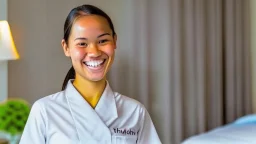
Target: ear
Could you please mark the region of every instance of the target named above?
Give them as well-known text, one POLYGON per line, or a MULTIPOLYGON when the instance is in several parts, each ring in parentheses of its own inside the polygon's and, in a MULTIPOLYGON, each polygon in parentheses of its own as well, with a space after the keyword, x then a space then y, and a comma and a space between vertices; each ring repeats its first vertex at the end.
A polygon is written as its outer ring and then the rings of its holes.
POLYGON ((70 49, 69 49, 67 44, 63 38, 61 42, 61 43, 64 53, 67 57, 70 57, 70 49))
POLYGON ((114 38, 115 50, 117 47, 117 35, 115 33, 114 38))

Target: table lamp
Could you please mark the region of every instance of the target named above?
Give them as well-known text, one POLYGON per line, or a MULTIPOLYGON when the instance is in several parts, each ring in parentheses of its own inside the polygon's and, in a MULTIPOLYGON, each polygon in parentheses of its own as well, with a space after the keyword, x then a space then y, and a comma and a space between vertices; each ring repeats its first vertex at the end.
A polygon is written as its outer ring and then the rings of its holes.
POLYGON ((17 51, 14 43, 9 25, 7 21, 0 21, 0 102, 7 99, 8 95, 8 68, 7 66, 8 62, 6 61, 10 60, 14 60, 19 59, 19 55, 17 51))

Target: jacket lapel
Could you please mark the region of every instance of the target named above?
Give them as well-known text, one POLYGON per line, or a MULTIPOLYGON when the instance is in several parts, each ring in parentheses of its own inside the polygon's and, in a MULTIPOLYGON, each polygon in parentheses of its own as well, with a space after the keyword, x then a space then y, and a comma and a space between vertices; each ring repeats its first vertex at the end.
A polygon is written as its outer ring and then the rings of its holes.
POLYGON ((91 143, 103 141, 111 141, 111 133, 106 125, 99 115, 96 112, 87 102, 74 87, 71 80, 70 80, 66 88, 65 93, 68 103, 70 110, 72 116, 74 121, 74 125, 76 129, 81 143, 86 143, 91 142, 91 143))
POLYGON ((116 104, 115 97, 113 92, 109 85, 108 81, 105 89, 97 105, 96 106, 95 110, 98 115, 105 124, 108 128, 112 122, 117 119, 118 116, 116 104))

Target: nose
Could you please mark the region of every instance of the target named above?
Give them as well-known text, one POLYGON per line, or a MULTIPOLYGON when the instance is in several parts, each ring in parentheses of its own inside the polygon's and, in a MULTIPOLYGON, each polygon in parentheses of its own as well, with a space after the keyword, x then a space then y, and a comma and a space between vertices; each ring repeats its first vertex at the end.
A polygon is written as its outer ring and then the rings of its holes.
POLYGON ((101 51, 99 49, 97 45, 93 44, 89 45, 89 46, 87 50, 89 51, 87 51, 87 55, 91 57, 97 57, 101 55, 101 51))

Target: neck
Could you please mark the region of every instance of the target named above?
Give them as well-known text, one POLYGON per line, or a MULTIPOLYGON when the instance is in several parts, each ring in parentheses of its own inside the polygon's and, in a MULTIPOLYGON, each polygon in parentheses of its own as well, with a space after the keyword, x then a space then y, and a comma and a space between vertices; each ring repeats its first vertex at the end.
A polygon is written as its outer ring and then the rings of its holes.
POLYGON ((83 97, 88 103, 92 108, 95 108, 105 88, 106 84, 106 78, 101 79, 103 80, 97 81, 89 81, 84 79, 84 78, 77 76, 76 77, 73 83, 74 86, 83 97))
POLYGON ((101 96, 105 88, 106 84, 106 78, 101 79, 103 80, 97 81, 90 81, 83 79, 85 78, 80 78, 78 77, 80 76, 76 77, 73 83, 74 86, 79 92, 86 100, 89 99, 91 99, 95 97, 101 96))

